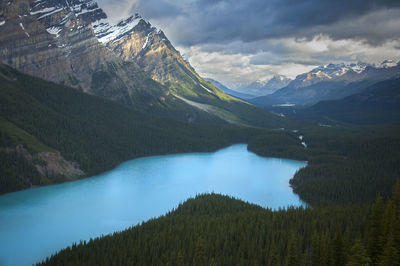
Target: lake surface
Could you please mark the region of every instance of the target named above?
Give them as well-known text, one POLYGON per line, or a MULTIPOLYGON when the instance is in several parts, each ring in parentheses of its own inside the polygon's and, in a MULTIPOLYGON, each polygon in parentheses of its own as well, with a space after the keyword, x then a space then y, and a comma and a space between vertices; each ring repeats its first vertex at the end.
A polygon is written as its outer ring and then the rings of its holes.
POLYGON ((122 164, 113 170, 97 176, 79 181, 32 189, 0 196, 0 265, 30 265, 75 242, 122 230, 141 222, 164 214, 188 198, 204 192, 214 192, 230 195, 266 207, 275 208, 303 204, 289 186, 289 180, 299 168, 306 166, 305 162, 272 158, 263 158, 247 151, 246 145, 236 145, 211 153, 197 153, 150 157, 133 160, 122 164))

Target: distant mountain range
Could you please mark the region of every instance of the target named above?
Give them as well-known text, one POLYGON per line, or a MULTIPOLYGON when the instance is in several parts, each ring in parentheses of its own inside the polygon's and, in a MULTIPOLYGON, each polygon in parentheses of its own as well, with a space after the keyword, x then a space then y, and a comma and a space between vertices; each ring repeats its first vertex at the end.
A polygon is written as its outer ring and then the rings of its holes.
POLYGON ((250 102, 257 106, 268 109, 273 106, 282 104, 311 105, 323 100, 330 100, 339 99, 357 93, 359 93, 375 83, 381 81, 400 77, 400 65, 392 61, 385 61, 381 64, 377 65, 371 65, 363 63, 351 64, 331 64, 318 67, 307 73, 299 75, 285 87, 269 95, 251 99, 250 102))
POLYGON ((275 75, 270 79, 266 81, 256 81, 249 84, 243 85, 237 88, 236 90, 245 93, 257 96, 263 96, 274 93, 276 91, 288 85, 292 80, 282 75, 275 75))
POLYGON ((200 77, 187 61, 186 62, 161 30, 156 28, 137 14, 113 24, 94 0, 38 0, 32 1, 22 0, 0 1, 0 61, 22 72, 55 82, 71 86, 79 90, 124 104, 134 109, 148 113, 171 117, 190 122, 226 122, 245 125, 253 125, 267 127, 276 127, 281 123, 282 119, 263 110, 256 108, 226 94, 200 77))
POLYGON ((360 124, 358 125, 369 124, 394 124, 400 122, 400 78, 389 80, 379 82, 369 87, 361 93, 354 94, 338 100, 322 101, 310 107, 303 109, 297 109, 294 117, 310 120, 317 123, 333 125, 339 123, 360 124))
POLYGON ((227 94, 235 97, 241 99, 246 100, 251 99, 257 97, 254 95, 248 94, 239 92, 231 89, 227 87, 218 81, 214 80, 215 79, 206 78, 205 80, 211 83, 215 86, 220 89, 227 94))

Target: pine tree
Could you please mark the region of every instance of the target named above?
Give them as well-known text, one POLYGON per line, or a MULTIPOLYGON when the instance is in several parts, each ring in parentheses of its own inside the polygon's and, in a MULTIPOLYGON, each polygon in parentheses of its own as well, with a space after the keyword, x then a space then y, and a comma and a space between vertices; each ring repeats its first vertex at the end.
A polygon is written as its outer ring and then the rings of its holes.
POLYGON ((299 265, 299 261, 297 251, 297 242, 294 233, 292 233, 291 237, 288 243, 288 247, 286 259, 286 265, 289 266, 297 266, 299 265))
POLYGON ((217 265, 214 259, 215 258, 212 258, 209 265, 212 266, 216 266, 217 265))
POLYGON ((176 266, 184 266, 184 262, 182 252, 180 251, 179 250, 176 262, 176 266))
POLYGON ((193 263, 194 266, 205 266, 206 264, 205 245, 204 240, 200 237, 198 237, 195 248, 195 251, 193 263))
POLYGON ((317 232, 318 231, 314 231, 312 235, 311 242, 311 265, 314 266, 318 266, 321 264, 320 255, 321 250, 320 249, 320 238, 317 232))
POLYGON ((393 193, 394 213, 394 219, 392 225, 393 229, 392 227, 394 245, 397 250, 397 252, 400 252, 400 222, 399 224, 400 216, 400 181, 398 178, 395 185, 394 184, 393 193))
POLYGON ((377 199, 372 208, 372 212, 370 217, 368 230, 369 234, 368 239, 368 253, 372 261, 373 265, 377 265, 378 259, 382 252, 383 246, 382 237, 383 239, 383 225, 382 223, 384 211, 384 204, 381 196, 378 195, 377 199))
POLYGON ((351 250, 349 259, 346 265, 347 266, 368 266, 372 265, 372 260, 368 257, 367 252, 364 247, 360 240, 361 239, 357 239, 354 245, 351 250))
POLYGON ((393 234, 391 234, 388 239, 387 243, 385 245, 382 256, 380 257, 380 261, 379 265, 382 266, 393 266, 400 265, 399 260, 399 255, 394 242, 394 238, 393 234))
POLYGON ((333 244, 333 262, 335 266, 345 266, 345 255, 343 245, 343 241, 340 233, 338 233, 335 238, 333 244))
POLYGON ((278 251, 274 242, 272 242, 269 253, 268 260, 268 265, 273 266, 278 265, 279 261, 278 251))

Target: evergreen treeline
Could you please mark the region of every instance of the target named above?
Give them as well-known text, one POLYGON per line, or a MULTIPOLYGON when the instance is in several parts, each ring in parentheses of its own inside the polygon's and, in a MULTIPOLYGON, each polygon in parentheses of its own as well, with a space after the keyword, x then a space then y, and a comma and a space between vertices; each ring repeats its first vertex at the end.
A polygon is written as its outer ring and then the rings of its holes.
MULTIPOLYGON (((47 149, 54 149, 60 152, 67 160, 77 162, 85 173, 90 176, 107 170, 126 160, 144 156, 199 151, 213 151, 234 143, 245 143, 253 136, 263 134, 268 131, 247 127, 241 127, 225 124, 191 124, 168 118, 155 117, 138 112, 132 109, 96 96, 92 96, 71 88, 49 82, 23 74, 5 66, 0 66, 0 147, 14 148, 20 143, 32 154, 47 149)), ((37 178, 38 174, 32 166, 28 172, 15 167, 10 164, 10 159, 4 159, 1 166, 0 193, 26 188, 32 185, 43 185, 37 178)), ((21 163, 25 159, 21 155, 15 162, 21 163)), ((3 156, 11 159, 11 153, 3 156)))
POLYGON ((297 194, 306 202, 313 206, 324 205, 372 202, 380 192, 385 197, 390 195, 392 186, 400 175, 400 126, 388 126, 384 127, 336 127, 332 128, 316 127, 305 127, 298 132, 282 133, 276 136, 270 134, 251 139, 249 143, 249 149, 263 156, 271 156, 292 158, 309 161, 307 167, 300 169, 290 182, 297 194), (303 135, 308 148, 302 147, 298 139, 298 135, 303 135))
POLYGON ((320 265, 345 266, 360 265, 399 265, 400 261, 400 196, 400 183, 397 181, 392 199, 384 200, 379 196, 375 203, 361 206, 310 208, 289 208, 285 210, 273 211, 224 196, 214 194, 198 196, 194 199, 190 199, 173 211, 164 216, 134 227, 122 232, 74 245, 47 259, 42 265, 274 265, 320 265))

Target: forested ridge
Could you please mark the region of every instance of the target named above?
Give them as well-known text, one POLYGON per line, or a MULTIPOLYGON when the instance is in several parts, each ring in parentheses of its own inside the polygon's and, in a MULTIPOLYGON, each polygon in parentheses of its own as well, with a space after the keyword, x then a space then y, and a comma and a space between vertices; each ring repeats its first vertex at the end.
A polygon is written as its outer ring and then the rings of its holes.
POLYGON ((390 195, 392 187, 396 179, 400 177, 400 126, 340 127, 329 128, 316 126, 307 126, 297 132, 288 132, 277 135, 270 134, 250 139, 248 149, 260 155, 282 157, 309 161, 307 167, 300 169, 290 182, 297 194, 305 201, 313 206, 321 206, 341 204, 354 204, 372 202, 380 192, 385 197, 390 195), (298 136, 303 136, 303 140, 307 143, 307 148, 302 147, 297 140, 298 136))
POLYGON ((308 208, 289 208, 276 211, 266 209, 225 196, 215 194, 201 195, 187 201, 171 212, 161 217, 133 227, 125 231, 68 247, 45 261, 42 265, 275 265, 391 265, 399 265, 400 239, 400 185, 398 181, 394 188, 393 198, 383 199, 379 196, 374 204, 308 208))
POLYGON ((87 176, 93 175, 110 169, 124 161, 143 156, 190 152, 214 151, 234 143, 245 143, 253 136, 263 134, 268 131, 249 127, 240 127, 227 124, 191 124, 168 118, 164 118, 147 115, 110 101, 80 92, 74 89, 23 74, 3 65, 0 69, 0 147, 3 159, 0 171, 0 193, 8 192, 26 188, 32 185, 43 185, 63 181, 59 179, 39 178, 39 174, 33 166, 19 168, 14 166, 29 164, 20 154, 9 149, 21 145, 32 154, 42 151, 59 151, 67 160, 78 163, 87 176))

